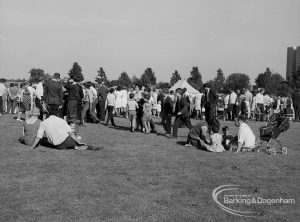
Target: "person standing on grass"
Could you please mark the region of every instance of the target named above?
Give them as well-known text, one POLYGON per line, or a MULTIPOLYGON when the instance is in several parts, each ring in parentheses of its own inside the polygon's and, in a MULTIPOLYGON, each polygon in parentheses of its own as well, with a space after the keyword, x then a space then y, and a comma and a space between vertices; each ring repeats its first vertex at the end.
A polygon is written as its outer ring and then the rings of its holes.
POLYGON ((150 102, 150 94, 148 94, 144 95, 145 104, 144 102, 143 106, 143 118, 142 116, 143 125, 145 132, 146 133, 150 133, 150 128, 151 130, 150 124, 151 118, 152 120, 151 116, 151 112, 152 106, 150 102))
POLYGON ((31 106, 32 100, 30 91, 28 89, 29 84, 27 83, 21 83, 19 92, 18 93, 19 106, 18 113, 17 121, 22 121, 21 119, 21 115, 24 111, 25 115, 25 119, 26 121, 29 117, 29 113, 31 109, 31 106))
POLYGON ((114 122, 114 115, 113 113, 115 109, 116 99, 116 95, 115 97, 114 90, 115 92, 114 88, 112 88, 109 90, 109 94, 107 96, 106 104, 108 116, 107 117, 106 124, 104 125, 108 126, 109 121, 111 121, 112 126, 116 126, 114 122))
POLYGON ((62 109, 63 101, 63 89, 62 84, 58 81, 60 81, 60 74, 58 73, 54 73, 53 78, 47 81, 44 86, 44 92, 43 96, 45 101, 49 108, 48 113, 49 111, 49 115, 53 115, 58 116, 59 114, 59 110, 62 109))
POLYGON ((83 95, 84 97, 82 87, 76 82, 72 79, 70 79, 67 83, 65 87, 67 89, 68 93, 67 110, 68 114, 68 118, 75 119, 77 120, 80 119, 81 109, 82 101, 83 95), (79 116, 78 114, 79 112, 79 116))
POLYGON ((13 82, 12 84, 11 82, 10 87, 8 90, 8 104, 7 113, 15 114, 15 110, 17 105, 17 97, 19 89, 18 88, 13 82))
POLYGON ((249 90, 250 89, 244 88, 245 94, 245 101, 247 113, 247 117, 249 120, 251 113, 251 107, 253 99, 253 95, 252 94, 249 90))
POLYGON ((177 138, 178 130, 179 127, 183 122, 187 127, 189 130, 192 126, 190 119, 190 114, 189 114, 187 101, 185 97, 183 97, 183 91, 181 88, 177 88, 176 91, 177 99, 175 108, 175 112, 176 116, 173 127, 173 138, 177 138))
POLYGON ((127 108, 128 116, 130 123, 130 128, 131 132, 134 132, 136 127, 136 121, 137 115, 137 111, 136 111, 139 107, 137 103, 134 99, 134 93, 130 93, 128 102, 127 103, 127 108))
POLYGON ((105 106, 107 98, 108 89, 105 87, 103 82, 101 82, 97 91, 98 99, 98 105, 96 106, 97 110, 97 116, 100 121, 105 121, 106 112, 106 108, 105 106))
POLYGON ((6 90, 7 90, 5 85, 3 84, 7 81, 4 79, 0 79, 0 115, 3 115, 4 114, 3 99, 3 95, 5 94, 6 90))
POLYGON ((205 115, 205 119, 208 123, 209 120, 214 118, 216 110, 216 106, 218 101, 218 97, 214 90, 211 89, 211 85, 209 83, 205 83, 203 86, 205 90, 204 99, 205 115))
POLYGON ((171 98, 169 93, 169 89, 165 88, 166 89, 163 89, 164 98, 162 104, 162 111, 161 115, 162 121, 162 125, 166 133, 166 135, 167 137, 171 137, 171 123, 173 112, 173 102, 172 98, 171 98))
POLYGON ((91 146, 82 144, 78 141, 71 128, 65 120, 53 115, 51 115, 43 121, 41 122, 37 131, 35 139, 32 146, 31 145, 31 149, 35 149, 38 145, 40 141, 44 136, 45 133, 46 135, 49 143, 54 146, 54 148, 61 150, 64 149, 88 150, 98 150, 101 148, 96 148, 91 146))
POLYGON ((97 118, 95 114, 92 110, 92 106, 94 97, 92 92, 90 88, 91 83, 89 82, 85 83, 84 82, 83 89, 84 91, 83 106, 81 114, 81 117, 79 126, 87 127, 86 126, 84 123, 84 120, 88 111, 89 111, 90 116, 92 119, 94 123, 99 123, 99 119, 97 118))
POLYGON ((263 121, 263 116, 265 115, 263 115, 265 111, 264 102, 264 97, 263 95, 264 91, 265 90, 261 89, 260 90, 256 95, 256 99, 255 99, 257 110, 258 108, 259 113, 256 117, 256 122, 258 119, 258 117, 260 121, 263 121))

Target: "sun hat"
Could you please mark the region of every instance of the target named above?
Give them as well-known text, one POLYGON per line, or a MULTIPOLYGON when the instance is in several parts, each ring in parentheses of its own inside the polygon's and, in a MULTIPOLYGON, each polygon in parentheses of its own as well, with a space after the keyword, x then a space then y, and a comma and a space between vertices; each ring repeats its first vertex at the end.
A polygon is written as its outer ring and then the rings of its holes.
POLYGON ((31 110, 30 115, 33 116, 39 116, 40 114, 40 109, 36 107, 35 107, 31 110))

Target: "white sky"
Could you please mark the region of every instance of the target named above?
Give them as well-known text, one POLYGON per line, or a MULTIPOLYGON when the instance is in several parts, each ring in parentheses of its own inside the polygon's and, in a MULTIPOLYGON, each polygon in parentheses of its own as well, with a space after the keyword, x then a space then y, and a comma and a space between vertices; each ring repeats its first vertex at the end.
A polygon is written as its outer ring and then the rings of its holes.
POLYGON ((176 68, 183 77, 188 77, 193 66, 198 66, 204 81, 214 78, 219 67, 223 70, 225 76, 235 72, 242 72, 248 74, 253 82, 258 73, 262 72, 269 66, 272 71, 281 73, 285 78, 287 46, 300 46, 300 0, 294 0, 0 0, 0 76, 7 78, 29 78, 28 71, 32 68, 41 68, 51 74, 58 71, 65 77, 75 61, 81 66, 86 80, 94 80, 100 65, 104 68, 109 79, 117 79, 122 71, 126 71, 131 78, 133 74, 140 76, 147 67, 151 67, 155 73, 159 81, 168 81, 176 68))

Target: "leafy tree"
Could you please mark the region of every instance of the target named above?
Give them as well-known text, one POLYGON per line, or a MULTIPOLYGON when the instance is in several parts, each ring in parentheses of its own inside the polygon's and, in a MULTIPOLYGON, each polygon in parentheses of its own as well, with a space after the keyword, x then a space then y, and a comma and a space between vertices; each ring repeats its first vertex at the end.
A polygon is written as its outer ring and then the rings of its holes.
POLYGON ((130 87, 132 86, 132 82, 130 78, 126 72, 122 72, 118 80, 118 85, 126 87, 130 87))
POLYGON ((257 79, 256 77, 255 82, 258 88, 266 88, 267 85, 270 80, 270 79, 272 75, 272 73, 270 69, 268 68, 265 69, 267 70, 263 73, 258 74, 257 79))
POLYGON ((233 73, 227 77, 225 82, 225 86, 232 90, 241 90, 243 88, 250 88, 250 80, 249 76, 243 73, 233 73))
POLYGON ((134 75, 132 78, 132 84, 136 86, 141 86, 142 85, 141 80, 134 75))
POLYGON ((157 84, 157 88, 161 89, 168 88, 168 89, 171 88, 171 84, 167 82, 160 82, 157 84))
POLYGON ((217 75, 214 80, 215 89, 218 93, 219 92, 223 91, 225 83, 225 78, 222 70, 219 68, 217 71, 217 75))
POLYGON ((172 78, 171 76, 170 83, 172 87, 176 82, 177 82, 182 79, 181 78, 181 77, 177 70, 176 69, 174 73, 172 73, 172 78))
POLYGON ((33 68, 29 71, 30 75, 29 82, 33 83, 37 83, 43 80, 44 80, 45 74, 43 69, 37 68, 33 68))
POLYGON ((152 70, 151 68, 147 68, 141 76, 140 81, 141 79, 141 84, 145 86, 156 85, 156 79, 155 74, 152 70))
POLYGON ((199 71, 197 66, 195 66, 194 68, 193 66, 191 73, 191 77, 188 78, 187 81, 191 86, 198 90, 203 87, 201 86, 203 85, 201 73, 199 71))
POLYGON ((266 92, 269 94, 276 95, 279 90, 279 87, 280 89, 282 83, 284 80, 282 76, 280 74, 276 73, 274 74, 272 74, 267 83, 265 87, 266 92))
POLYGON ((95 81, 100 84, 101 83, 106 84, 104 85, 108 84, 108 80, 105 72, 103 68, 104 67, 100 67, 98 71, 96 72, 98 73, 96 78, 95 81))
POLYGON ((75 63, 74 61, 73 66, 69 72, 69 74, 70 78, 77 82, 82 82, 84 79, 82 72, 82 70, 78 63, 76 61, 75 63))

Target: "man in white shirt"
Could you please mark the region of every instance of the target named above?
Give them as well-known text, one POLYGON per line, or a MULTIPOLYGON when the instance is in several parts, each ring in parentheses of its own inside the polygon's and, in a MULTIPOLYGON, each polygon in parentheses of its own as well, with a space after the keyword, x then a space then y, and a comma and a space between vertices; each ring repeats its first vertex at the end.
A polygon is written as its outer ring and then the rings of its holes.
POLYGON ((71 128, 65 120, 53 115, 51 115, 46 119, 42 122, 41 122, 37 132, 37 134, 31 149, 35 149, 43 137, 45 132, 49 143, 55 147, 57 149, 68 149, 89 150, 99 150, 99 148, 97 148, 90 146, 85 145, 79 142, 73 132, 71 128))
POLYGON ((231 92, 229 96, 229 107, 230 117, 229 117, 233 122, 234 120, 234 110, 237 99, 237 95, 232 89, 231 92))
POLYGON ((253 149, 255 146, 255 136, 251 128, 245 123, 246 119, 243 115, 240 115, 237 120, 238 122, 239 127, 238 136, 238 145, 236 153, 237 152, 238 152, 243 148, 250 150, 248 149, 253 149))
MULTIPOLYGON (((263 94, 264 90, 262 88, 259 92, 259 93, 256 94, 256 106, 259 110, 260 111, 260 115, 259 117, 260 121, 263 121, 263 115, 265 110, 264 107, 264 98, 263 94)), ((256 121, 258 117, 257 115, 256 119, 256 121)))
POLYGON ((4 114, 3 103, 3 95, 6 91, 7 89, 5 85, 3 84, 6 82, 5 79, 0 79, 0 115, 3 115, 4 114))
POLYGON ((251 110, 251 106, 253 98, 253 96, 251 92, 247 89, 245 89, 245 102, 247 110, 247 116, 248 120, 250 118, 251 110))

